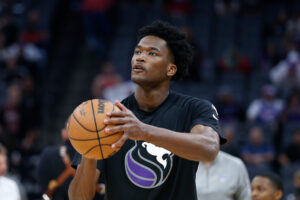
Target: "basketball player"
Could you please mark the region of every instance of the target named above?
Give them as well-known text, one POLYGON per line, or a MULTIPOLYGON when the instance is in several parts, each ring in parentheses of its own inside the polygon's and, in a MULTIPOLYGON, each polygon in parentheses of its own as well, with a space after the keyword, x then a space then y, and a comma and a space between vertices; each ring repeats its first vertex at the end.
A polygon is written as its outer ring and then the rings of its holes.
POLYGON ((100 173, 104 175, 106 187, 106 200, 139 200, 143 199, 152 200, 180 200, 184 199, 193 200, 197 199, 195 183, 195 176, 199 161, 213 161, 219 150, 219 143, 226 141, 220 134, 218 119, 218 114, 215 107, 210 102, 192 97, 183 95, 170 90, 170 80, 180 80, 186 73, 187 69, 192 60, 191 48, 185 40, 185 36, 175 28, 164 22, 157 21, 139 30, 138 43, 134 51, 131 63, 131 80, 138 85, 134 94, 124 99, 121 103, 117 101, 115 103, 121 110, 107 114, 110 118, 104 123, 116 126, 105 130, 110 133, 124 131, 123 136, 112 147, 122 149, 113 156, 105 160, 97 161, 76 155, 73 163, 78 168, 69 188, 69 196, 70 200, 92 199, 95 193, 94 184, 100 173))
POLYGON ((251 197, 252 195, 252 200, 279 200, 282 198, 283 192, 283 185, 281 180, 279 176, 275 174, 271 173, 265 173, 267 174, 258 175, 253 178, 251 185, 252 190, 251 197))

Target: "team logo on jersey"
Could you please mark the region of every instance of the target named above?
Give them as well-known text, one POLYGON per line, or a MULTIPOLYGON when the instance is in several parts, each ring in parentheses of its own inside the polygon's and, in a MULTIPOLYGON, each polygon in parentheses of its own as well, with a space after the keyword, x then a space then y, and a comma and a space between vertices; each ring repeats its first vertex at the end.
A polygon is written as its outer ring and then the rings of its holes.
POLYGON ((215 112, 216 114, 217 115, 213 114, 212 113, 213 118, 218 121, 219 120, 218 117, 218 113, 216 107, 212 104, 211 106, 215 112))
POLYGON ((159 147, 147 142, 139 141, 135 141, 135 146, 130 149, 127 153, 125 157, 125 169, 128 179, 134 184, 139 187, 149 189, 157 187, 164 183, 168 177, 171 171, 173 164, 173 154, 169 151, 163 148, 159 147))

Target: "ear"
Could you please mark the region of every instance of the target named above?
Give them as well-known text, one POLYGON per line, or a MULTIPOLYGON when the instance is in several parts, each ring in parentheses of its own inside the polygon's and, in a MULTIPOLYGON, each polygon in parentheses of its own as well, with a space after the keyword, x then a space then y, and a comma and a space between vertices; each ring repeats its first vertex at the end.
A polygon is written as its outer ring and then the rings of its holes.
POLYGON ((283 195, 282 190, 276 190, 275 194, 274 195, 276 199, 276 200, 280 200, 281 199, 283 195))
POLYGON ((174 64, 169 64, 168 67, 167 72, 167 76, 171 77, 175 75, 177 71, 177 66, 174 64))

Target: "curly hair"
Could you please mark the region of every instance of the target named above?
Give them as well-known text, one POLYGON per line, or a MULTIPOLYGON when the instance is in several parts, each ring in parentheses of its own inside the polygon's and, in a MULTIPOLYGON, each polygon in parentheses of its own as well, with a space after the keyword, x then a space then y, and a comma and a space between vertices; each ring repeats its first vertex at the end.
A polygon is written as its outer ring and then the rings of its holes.
POLYGON ((177 67, 177 71, 176 73, 172 78, 172 80, 180 80, 184 78, 188 73, 188 68, 189 66, 192 62, 193 58, 192 49, 190 45, 188 43, 185 38, 186 38, 184 34, 182 33, 175 27, 166 22, 158 21, 154 21, 151 25, 145 26, 140 29, 139 28, 137 39, 138 42, 144 37, 149 35, 156 36, 166 41, 169 48, 174 58, 174 63, 177 67))

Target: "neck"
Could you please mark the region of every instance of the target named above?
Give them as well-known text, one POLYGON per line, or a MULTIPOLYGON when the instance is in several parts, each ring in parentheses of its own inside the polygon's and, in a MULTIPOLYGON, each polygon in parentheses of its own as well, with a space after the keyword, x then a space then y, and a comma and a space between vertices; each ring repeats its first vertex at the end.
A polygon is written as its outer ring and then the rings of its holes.
POLYGON ((138 85, 135 92, 135 97, 138 103, 140 109, 146 111, 152 111, 156 108, 168 97, 169 93, 169 89, 170 89, 169 85, 165 86, 166 87, 161 87, 153 89, 146 89, 138 85))

